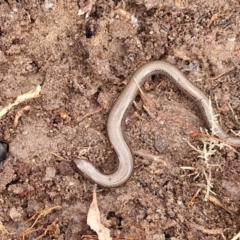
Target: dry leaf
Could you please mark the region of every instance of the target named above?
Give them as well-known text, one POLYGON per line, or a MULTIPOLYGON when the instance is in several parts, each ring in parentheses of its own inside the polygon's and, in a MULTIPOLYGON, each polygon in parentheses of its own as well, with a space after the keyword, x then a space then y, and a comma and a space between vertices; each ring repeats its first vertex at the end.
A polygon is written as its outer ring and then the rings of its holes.
POLYGON ((9 111, 15 106, 27 100, 38 97, 40 96, 41 88, 41 87, 42 86, 38 85, 35 90, 28 92, 22 95, 18 96, 14 103, 12 103, 0 110, 0 119, 9 111))
POLYGON ((93 230, 97 233, 99 240, 112 240, 112 238, 110 236, 110 230, 103 225, 102 224, 100 218, 100 214, 99 209, 97 204, 96 189, 96 184, 93 191, 93 199, 89 209, 87 219, 87 223, 90 227, 93 230))

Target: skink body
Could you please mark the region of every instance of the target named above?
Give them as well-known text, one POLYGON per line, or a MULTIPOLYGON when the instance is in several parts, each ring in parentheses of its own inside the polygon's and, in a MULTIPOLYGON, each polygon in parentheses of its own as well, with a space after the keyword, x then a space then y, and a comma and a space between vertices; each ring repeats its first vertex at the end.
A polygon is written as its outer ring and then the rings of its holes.
POLYGON ((164 61, 154 61, 145 64, 137 70, 114 104, 109 114, 107 125, 107 130, 109 139, 118 157, 119 164, 115 172, 107 175, 102 173, 89 162, 81 159, 74 160, 78 168, 87 176, 96 183, 105 187, 116 187, 121 185, 129 179, 133 170, 133 156, 130 148, 127 143, 123 132, 126 116, 131 106, 133 101, 138 93, 141 86, 145 83, 146 79, 153 75, 165 75, 188 96, 193 99, 201 111, 209 129, 214 128, 215 135, 227 143, 236 147, 240 146, 240 137, 232 137, 225 133, 217 120, 213 123, 213 117, 214 113, 208 98, 205 94, 196 87, 174 66, 164 61))

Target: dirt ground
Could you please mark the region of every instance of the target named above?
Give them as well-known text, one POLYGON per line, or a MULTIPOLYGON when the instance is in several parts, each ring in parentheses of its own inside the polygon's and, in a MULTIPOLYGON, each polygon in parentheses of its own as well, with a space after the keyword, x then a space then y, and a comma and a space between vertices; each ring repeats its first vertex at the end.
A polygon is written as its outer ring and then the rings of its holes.
MULTIPOLYGON (((90 235, 88 239, 93 239, 96 234, 86 223, 88 210, 92 199, 93 183, 84 177, 72 161, 83 155, 106 174, 112 172, 117 163, 115 153, 109 142, 106 130, 107 117, 113 103, 138 67, 151 60, 165 60, 182 70, 188 79, 212 99, 214 107, 220 115, 223 127, 229 134, 240 129, 240 65, 240 32, 240 2, 235 0, 187 1, 134 0, 130 1, 104 0, 95 1, 57 0, 0 0, 0 109, 15 100, 17 96, 35 89, 38 84, 42 86, 41 96, 18 105, 0 120, 0 138, 10 141, 10 152, 6 161, 0 164, 0 239, 82 239, 82 235, 90 235), (23 113, 17 126, 12 125, 16 115, 24 106, 30 106, 30 110, 23 113)), ((207 128, 202 115, 194 103, 166 78, 156 76, 143 87, 144 94, 155 110, 153 118, 144 110, 142 98, 136 97, 136 106, 131 109, 127 119, 125 131, 130 145, 134 152, 134 171, 127 183, 115 189, 98 187, 98 205, 105 224, 115 239, 164 240, 191 239, 232 239, 240 230, 240 156, 237 151, 228 147, 216 149, 207 166, 203 159, 198 158, 199 154, 187 142, 202 149, 200 128, 207 128), (207 182, 210 178, 211 192, 207 201, 206 196, 207 182)))

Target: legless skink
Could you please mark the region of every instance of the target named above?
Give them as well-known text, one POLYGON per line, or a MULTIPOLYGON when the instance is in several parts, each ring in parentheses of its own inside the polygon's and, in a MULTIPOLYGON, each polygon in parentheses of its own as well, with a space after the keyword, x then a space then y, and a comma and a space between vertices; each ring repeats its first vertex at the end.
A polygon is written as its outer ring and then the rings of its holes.
POLYGON ((123 128, 124 130, 125 120, 132 103, 139 91, 139 87, 143 85, 148 77, 159 74, 166 76, 187 95, 194 100, 197 106, 198 106, 202 113, 209 129, 214 129, 215 135, 230 145, 240 146, 240 137, 232 137, 223 131, 217 119, 213 122, 213 117, 215 114, 212 109, 208 98, 196 87, 174 66, 164 61, 154 61, 146 64, 139 68, 132 77, 130 81, 115 102, 109 114, 107 126, 108 137, 118 157, 119 163, 117 169, 113 174, 105 175, 98 170, 88 161, 79 159, 74 161, 78 168, 87 176, 96 183, 105 187, 116 187, 121 185, 129 179, 133 170, 133 158, 132 153, 124 138, 123 128))

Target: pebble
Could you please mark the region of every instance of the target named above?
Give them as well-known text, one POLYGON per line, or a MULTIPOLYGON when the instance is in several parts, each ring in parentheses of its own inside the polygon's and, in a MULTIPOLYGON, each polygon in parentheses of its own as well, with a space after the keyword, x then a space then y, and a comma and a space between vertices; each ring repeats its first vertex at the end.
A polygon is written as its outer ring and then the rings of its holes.
POLYGON ((56 173, 56 169, 53 167, 47 167, 46 169, 45 178, 44 176, 43 181, 50 181, 55 177, 56 173))
POLYGON ((156 139, 154 144, 155 148, 158 152, 163 154, 168 152, 169 144, 170 146, 170 141, 167 139, 163 139, 157 138, 159 139, 156 139))

